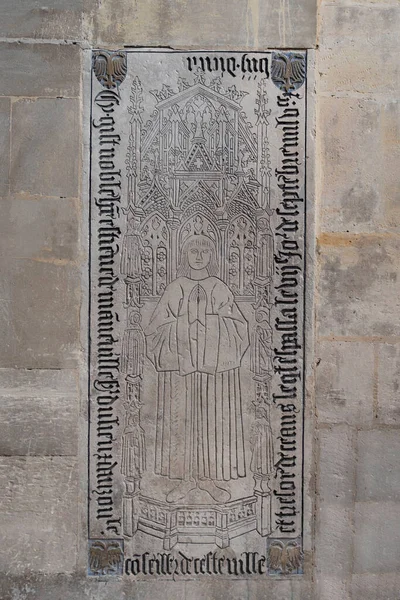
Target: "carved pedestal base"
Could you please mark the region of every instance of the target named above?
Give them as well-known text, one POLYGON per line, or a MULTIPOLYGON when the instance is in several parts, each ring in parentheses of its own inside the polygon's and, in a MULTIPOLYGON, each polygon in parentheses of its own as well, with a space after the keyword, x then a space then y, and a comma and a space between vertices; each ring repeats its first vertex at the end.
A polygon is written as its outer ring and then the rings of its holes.
POLYGON ((271 520, 271 512, 272 508, 271 501, 271 490, 269 484, 270 476, 263 476, 255 474, 254 477, 255 484, 254 493, 257 500, 256 505, 256 516, 257 526, 256 528, 259 534, 264 537, 270 534, 272 530, 271 520))
POLYGON ((122 510, 123 524, 123 532, 125 536, 130 537, 135 534, 138 528, 138 504, 140 492, 140 480, 132 478, 126 478, 125 482, 126 492, 123 497, 123 506, 122 510))
POLYGON ((165 502, 158 501, 138 494, 136 497, 124 497, 124 534, 129 537, 139 530, 163 540, 163 546, 165 550, 170 550, 177 543, 206 543, 215 544, 221 548, 228 547, 231 539, 256 529, 257 497, 253 496, 228 502, 220 505, 185 505, 173 506, 165 502))

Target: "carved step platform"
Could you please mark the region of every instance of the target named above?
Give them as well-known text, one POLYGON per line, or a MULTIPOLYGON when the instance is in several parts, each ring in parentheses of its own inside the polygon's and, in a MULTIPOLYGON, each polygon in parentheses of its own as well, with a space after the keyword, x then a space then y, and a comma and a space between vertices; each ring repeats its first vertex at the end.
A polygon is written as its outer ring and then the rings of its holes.
POLYGON ((251 496, 219 505, 193 505, 188 504, 176 506, 140 495, 124 498, 124 533, 129 537, 139 530, 163 540, 164 550, 170 550, 177 543, 211 543, 223 548, 228 547, 231 539, 256 529, 256 496, 251 496))

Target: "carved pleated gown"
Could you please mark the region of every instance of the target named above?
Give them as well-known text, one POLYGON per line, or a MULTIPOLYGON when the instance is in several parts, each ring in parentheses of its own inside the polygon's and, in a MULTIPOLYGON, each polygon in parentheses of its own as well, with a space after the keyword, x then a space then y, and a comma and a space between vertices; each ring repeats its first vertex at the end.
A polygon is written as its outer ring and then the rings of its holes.
POLYGON ((245 467, 240 370, 240 363, 249 343, 247 322, 235 302, 231 290, 218 278, 210 277, 197 281, 184 277, 180 277, 168 285, 154 312, 146 330, 147 354, 158 374, 157 420, 156 427, 155 472, 173 479, 208 479, 226 481, 245 476, 245 467))

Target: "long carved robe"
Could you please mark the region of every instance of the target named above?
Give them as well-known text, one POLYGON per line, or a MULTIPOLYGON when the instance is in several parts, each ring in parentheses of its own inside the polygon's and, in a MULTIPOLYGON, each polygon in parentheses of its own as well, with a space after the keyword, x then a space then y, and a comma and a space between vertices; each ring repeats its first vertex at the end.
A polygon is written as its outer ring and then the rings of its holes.
POLYGON ((249 344, 247 322, 235 302, 231 290, 216 276, 197 281, 181 276, 168 286, 159 302, 145 331, 147 344, 147 355, 158 372, 158 388, 155 472, 173 479, 204 478, 215 480, 229 480, 245 476, 245 468, 240 371, 240 363, 249 344))

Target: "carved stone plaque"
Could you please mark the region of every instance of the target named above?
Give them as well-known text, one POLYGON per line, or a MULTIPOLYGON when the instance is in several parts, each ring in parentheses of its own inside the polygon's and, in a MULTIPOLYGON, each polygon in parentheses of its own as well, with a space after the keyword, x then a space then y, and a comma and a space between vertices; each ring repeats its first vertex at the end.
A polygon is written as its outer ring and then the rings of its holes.
POLYGON ((304 360, 305 172, 306 52, 268 51, 259 53, 140 51, 98 51, 92 55, 90 198, 89 401, 89 520, 88 575, 122 575, 130 579, 226 577, 251 578, 302 573, 304 360))

